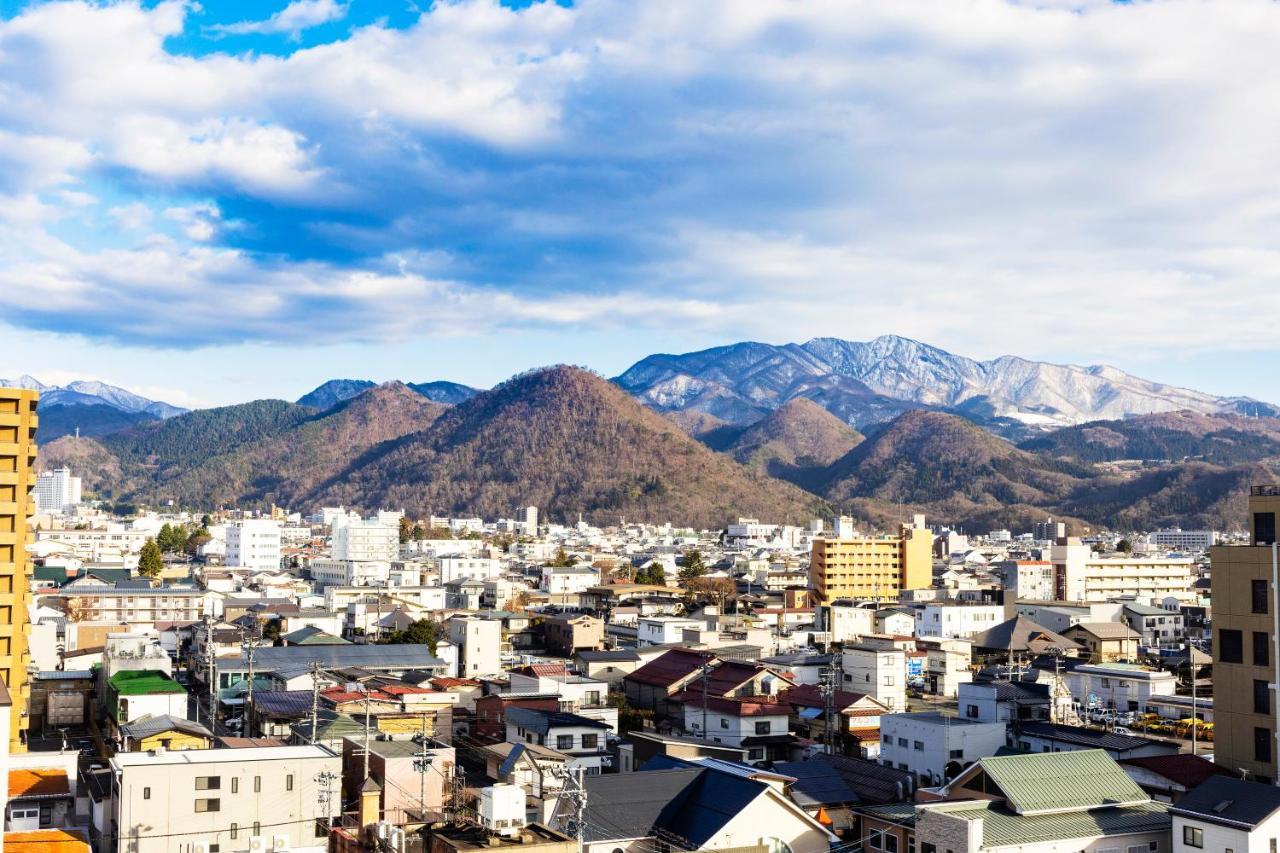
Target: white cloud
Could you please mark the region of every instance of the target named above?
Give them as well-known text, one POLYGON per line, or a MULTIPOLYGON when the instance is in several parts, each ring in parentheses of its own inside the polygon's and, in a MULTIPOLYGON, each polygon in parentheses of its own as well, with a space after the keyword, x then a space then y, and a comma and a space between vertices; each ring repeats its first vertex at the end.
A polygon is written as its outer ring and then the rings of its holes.
POLYGON ((210 28, 213 32, 230 35, 261 34, 286 34, 295 39, 299 38, 303 31, 323 24, 342 19, 346 15, 348 7, 333 0, 295 0, 266 20, 240 22, 228 25, 216 25, 210 28))

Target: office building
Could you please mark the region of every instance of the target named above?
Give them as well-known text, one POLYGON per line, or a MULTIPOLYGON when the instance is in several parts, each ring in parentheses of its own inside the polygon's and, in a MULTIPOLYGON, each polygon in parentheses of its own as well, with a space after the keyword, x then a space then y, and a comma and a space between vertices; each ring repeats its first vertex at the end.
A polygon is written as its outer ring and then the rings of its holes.
POLYGON ((377 517, 369 519, 353 519, 343 516, 335 519, 332 540, 332 555, 335 560, 390 562, 399 558, 399 538, 398 515, 394 520, 381 514, 377 517))
POLYGON ((1277 646, 1274 631, 1274 610, 1280 603, 1273 585, 1273 543, 1277 542, 1276 520, 1280 510, 1280 485, 1253 486, 1248 502, 1250 545, 1211 548, 1213 617, 1214 745, 1215 762, 1235 772, 1246 773, 1251 780, 1272 784, 1276 778, 1277 735, 1275 698, 1269 685, 1275 681, 1277 646))
POLYGON ((1053 567, 1053 600, 1067 602, 1101 602, 1123 597, 1134 597, 1143 602, 1162 602, 1167 598, 1176 598, 1180 603, 1191 604, 1196 601, 1196 593, 1192 586, 1195 568, 1193 558, 1126 556, 1104 556, 1096 554, 1077 537, 1068 537, 1056 541, 1048 550, 1048 559, 1053 567))
POLYGON ((1147 541, 1152 548, 1158 549, 1180 551, 1201 551, 1206 550, 1218 544, 1219 532, 1210 530, 1184 530, 1175 528, 1157 531, 1148 534, 1147 541))
POLYGON ((34 489, 34 496, 37 513, 61 514, 73 510, 81 501, 81 478, 72 476, 70 469, 63 467, 38 474, 34 489))
POLYGON ((24 751, 28 720, 29 680, 28 622, 27 615, 31 570, 26 549, 29 537, 28 521, 32 510, 32 490, 34 486, 35 438, 38 421, 36 413, 38 393, 27 389, 0 388, 0 676, 8 690, 11 701, 9 731, 11 752, 24 751))
POLYGON ((226 526, 226 566, 274 573, 280 569, 281 559, 281 523, 268 519, 246 519, 226 526))
POLYGON ((810 569, 810 585, 816 604, 828 604, 839 599, 897 601, 901 590, 930 587, 932 583, 932 535, 924 524, 924 515, 917 515, 912 524, 904 524, 897 536, 847 538, 843 537, 820 538, 813 541, 810 569))

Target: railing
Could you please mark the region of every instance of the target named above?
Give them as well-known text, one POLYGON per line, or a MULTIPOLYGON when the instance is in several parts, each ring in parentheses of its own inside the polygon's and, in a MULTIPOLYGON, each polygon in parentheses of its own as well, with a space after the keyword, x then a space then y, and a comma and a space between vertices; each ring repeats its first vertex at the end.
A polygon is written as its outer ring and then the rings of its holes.
POLYGON ((1250 495, 1256 497, 1280 497, 1280 485, 1256 485, 1251 487, 1250 491, 1250 495))

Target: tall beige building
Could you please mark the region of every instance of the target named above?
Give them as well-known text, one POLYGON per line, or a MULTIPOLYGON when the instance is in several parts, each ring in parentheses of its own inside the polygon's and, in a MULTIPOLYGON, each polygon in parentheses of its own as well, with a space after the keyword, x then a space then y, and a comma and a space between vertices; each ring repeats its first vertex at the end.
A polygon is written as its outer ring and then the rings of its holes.
POLYGON ((877 537, 820 538, 813 541, 810 568, 810 588, 815 604, 827 604, 840 599, 896 601, 901 590, 932 587, 932 535, 925 526, 923 516, 917 515, 912 524, 903 524, 898 535, 877 537))
POLYGON ((1214 762, 1236 772, 1247 771, 1249 779, 1274 784, 1277 776, 1276 699, 1269 685, 1276 681, 1277 649, 1274 627, 1275 609, 1280 606, 1280 598, 1273 586, 1273 545, 1277 540, 1277 516, 1280 512, 1280 485, 1253 486, 1249 499, 1250 544, 1246 546, 1218 546, 1210 549, 1213 635, 1214 727, 1214 762))
POLYGON ((35 483, 34 465, 36 452, 35 436, 37 427, 37 392, 24 389, 0 388, 0 675, 11 697, 10 751, 23 751, 30 689, 27 668, 30 661, 28 646, 29 624, 27 610, 31 570, 26 550, 29 536, 28 522, 32 509, 31 493, 35 483))

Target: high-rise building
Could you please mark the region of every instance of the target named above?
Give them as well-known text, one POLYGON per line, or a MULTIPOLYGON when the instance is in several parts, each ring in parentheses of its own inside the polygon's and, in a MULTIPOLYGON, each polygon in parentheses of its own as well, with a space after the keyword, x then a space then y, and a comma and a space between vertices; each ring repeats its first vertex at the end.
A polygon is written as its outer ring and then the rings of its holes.
POLYGON ((273 572, 280 570, 281 556, 281 524, 269 519, 245 519, 226 526, 226 566, 251 569, 255 571, 273 572))
POLYGON ((80 503, 82 489, 81 478, 73 476, 69 468, 65 467, 42 472, 38 475, 34 489, 36 512, 60 514, 68 511, 80 503))
POLYGON ((900 590, 931 587, 932 583, 932 533, 925 527, 923 515, 916 515, 912 524, 903 524, 897 536, 816 538, 813 542, 810 566, 810 588, 816 604, 827 604, 840 599, 896 601, 900 590))
POLYGON ((35 483, 34 466, 36 451, 35 436, 38 423, 37 410, 38 393, 27 389, 0 388, 0 675, 11 697, 10 751, 24 751, 30 689, 28 678, 28 602, 31 570, 26 550, 29 535, 28 522, 32 509, 31 493, 35 483))
POLYGON ((1276 674, 1280 652, 1275 631, 1275 613, 1280 601, 1273 582, 1277 520, 1280 509, 1280 485, 1253 486, 1248 505, 1251 538, 1248 546, 1216 546, 1210 550, 1213 636, 1214 726, 1214 762, 1235 772, 1245 772, 1255 781, 1275 783, 1277 774, 1277 699, 1270 685, 1277 681, 1276 674))

